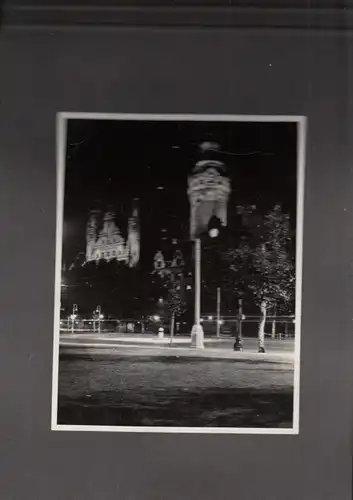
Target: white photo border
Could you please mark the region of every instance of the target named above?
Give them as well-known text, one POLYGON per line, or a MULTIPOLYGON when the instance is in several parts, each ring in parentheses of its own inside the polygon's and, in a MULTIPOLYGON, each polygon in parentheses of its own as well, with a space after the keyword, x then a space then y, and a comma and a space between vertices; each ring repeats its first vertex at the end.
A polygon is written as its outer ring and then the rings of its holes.
POLYGON ((146 114, 124 113, 58 112, 56 116, 56 170, 57 186, 56 215, 56 242, 55 275, 53 357, 52 378, 51 431, 121 432, 158 433, 188 433, 202 434, 295 435, 299 435, 300 393, 300 364, 301 342, 302 307, 303 240, 306 155, 307 129, 307 117, 302 115, 244 115, 190 114, 146 114), (284 429, 272 428, 173 427, 142 426, 61 425, 57 423, 58 411, 59 340, 60 332, 61 274, 65 180, 67 129, 67 124, 70 119, 94 120, 147 121, 194 121, 225 122, 297 122, 297 176, 296 240, 296 284, 295 327, 294 372, 293 407, 293 427, 284 429))

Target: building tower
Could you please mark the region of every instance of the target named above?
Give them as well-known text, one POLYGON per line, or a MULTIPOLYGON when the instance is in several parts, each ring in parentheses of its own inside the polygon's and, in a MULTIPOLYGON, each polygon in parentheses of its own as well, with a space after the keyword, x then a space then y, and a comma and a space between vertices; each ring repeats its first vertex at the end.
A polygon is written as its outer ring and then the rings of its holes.
POLYGON ((91 210, 87 223, 86 234, 86 261, 92 260, 96 242, 98 235, 98 227, 100 214, 99 210, 91 210))
POLYGON ((87 225, 86 238, 86 263, 94 261, 97 263, 102 260, 109 261, 116 260, 120 262, 128 263, 128 257, 127 246, 125 240, 122 236, 119 229, 116 224, 114 210, 108 209, 103 218, 103 228, 98 232, 99 221, 101 220, 101 213, 96 211, 90 212, 90 214, 87 225))
POLYGON ((182 253, 178 248, 174 253, 171 265, 172 268, 180 270, 184 267, 185 264, 184 259, 182 253))
POLYGON ((167 273, 166 263, 162 251, 159 250, 155 255, 154 258, 154 270, 153 272, 163 278, 167 273))
POLYGON ((103 227, 101 233, 101 235, 107 237, 107 238, 115 236, 117 233, 117 228, 115 224, 115 214, 114 212, 110 207, 104 215, 103 222, 103 227))
POLYGON ((221 222, 223 226, 227 226, 227 206, 229 197, 231 190, 230 180, 227 174, 225 165, 217 157, 219 146, 217 143, 209 142, 203 142, 200 146, 201 158, 194 167, 191 174, 188 179, 188 194, 190 205, 190 235, 191 239, 195 239, 202 233, 207 230, 208 224, 212 216, 216 216, 221 222))
POLYGON ((128 229, 127 244, 129 256, 129 268, 135 267, 138 263, 140 258, 140 234, 139 219, 138 200, 136 197, 133 201, 132 214, 128 221, 128 229))

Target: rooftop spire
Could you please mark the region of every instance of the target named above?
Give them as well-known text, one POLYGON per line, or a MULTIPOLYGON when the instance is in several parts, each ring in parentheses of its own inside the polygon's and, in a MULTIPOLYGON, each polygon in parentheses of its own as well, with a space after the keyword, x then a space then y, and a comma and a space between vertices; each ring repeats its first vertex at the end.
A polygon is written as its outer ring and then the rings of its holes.
POLYGON ((220 146, 219 145, 217 142, 209 141, 205 141, 201 143, 199 147, 202 153, 206 153, 210 151, 215 152, 215 151, 219 151, 220 146))

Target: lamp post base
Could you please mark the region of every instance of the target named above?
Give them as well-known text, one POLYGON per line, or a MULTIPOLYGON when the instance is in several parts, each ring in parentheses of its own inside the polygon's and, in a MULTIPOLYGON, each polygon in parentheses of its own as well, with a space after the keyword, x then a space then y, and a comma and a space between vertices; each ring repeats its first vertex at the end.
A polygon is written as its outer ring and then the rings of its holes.
POLYGON ((195 324, 192 328, 191 335, 191 346, 196 348, 203 349, 204 347, 204 332, 202 326, 200 325, 195 324))
POLYGON ((236 338, 236 339, 233 346, 233 350, 236 351, 242 351, 243 349, 243 347, 242 342, 240 338, 236 338))

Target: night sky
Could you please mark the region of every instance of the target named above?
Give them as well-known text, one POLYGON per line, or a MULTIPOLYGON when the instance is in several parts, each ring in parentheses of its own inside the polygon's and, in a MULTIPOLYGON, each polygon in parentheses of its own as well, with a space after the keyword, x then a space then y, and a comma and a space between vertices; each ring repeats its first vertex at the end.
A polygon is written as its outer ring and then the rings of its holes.
POLYGON ((107 205, 113 205, 117 215, 117 223, 124 236, 133 198, 140 198, 141 250, 141 263, 150 262, 155 252, 161 248, 162 228, 169 238, 187 239, 189 234, 189 205, 187 195, 187 177, 200 156, 198 146, 202 141, 211 140, 220 143, 219 159, 226 163, 232 186, 229 208, 231 213, 237 204, 255 204, 266 211, 279 202, 290 215, 295 227, 296 195, 296 163, 297 123, 272 123, 168 121, 70 120, 68 125, 63 246, 63 261, 67 266, 72 263, 79 252, 85 252, 85 235, 88 212, 94 208, 100 208, 104 211, 107 205))

